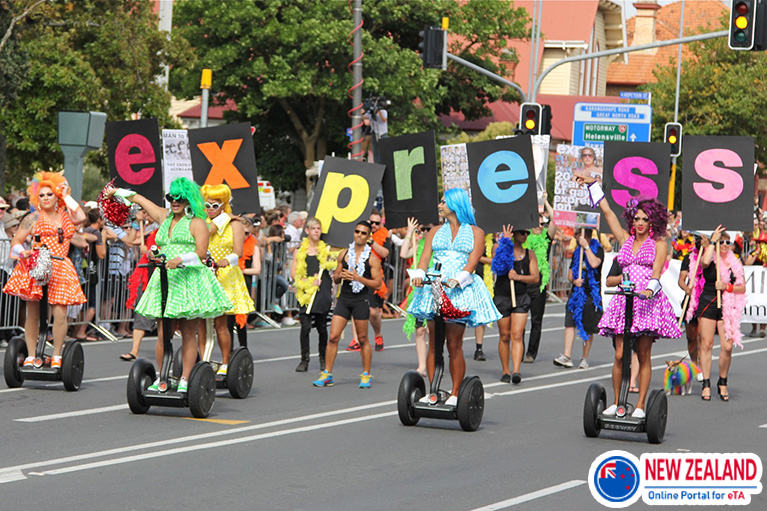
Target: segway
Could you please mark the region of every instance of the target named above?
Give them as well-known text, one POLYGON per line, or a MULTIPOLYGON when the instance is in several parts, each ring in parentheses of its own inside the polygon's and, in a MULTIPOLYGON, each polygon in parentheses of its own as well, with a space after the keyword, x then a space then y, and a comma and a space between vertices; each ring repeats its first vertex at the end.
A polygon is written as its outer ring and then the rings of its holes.
POLYGON ((636 406, 628 402, 633 335, 630 330, 633 322, 633 303, 635 296, 644 300, 644 296, 635 291, 635 286, 630 280, 628 274, 624 272, 622 284, 615 290, 607 290, 604 294, 622 295, 626 297, 626 304, 623 343, 622 374, 616 416, 602 414, 606 407, 606 392, 604 386, 595 382, 589 386, 584 404, 583 421, 584 431, 587 437, 598 437, 602 429, 638 433, 646 433, 650 444, 660 444, 663 440, 667 422, 667 398, 663 389, 652 390, 647 398, 646 417, 641 419, 630 417, 636 406))
POLYGON ((160 271, 161 295, 161 318, 163 329, 163 337, 164 355, 158 390, 150 390, 149 386, 156 380, 156 371, 153 363, 143 357, 136 360, 130 370, 127 386, 127 399, 130 410, 135 414, 144 414, 153 406, 189 408, 192 415, 197 418, 204 418, 209 415, 215 400, 215 373, 210 364, 199 360, 192 369, 189 380, 187 393, 177 392, 179 378, 171 375, 171 370, 173 355, 172 341, 173 333, 172 320, 164 316, 168 295, 168 278, 165 255, 160 253, 156 246, 151 246, 148 266, 153 267, 160 271))
MULTIPOLYGON (((484 389, 479 376, 468 376, 464 378, 459 391, 457 406, 446 405, 445 401, 450 397, 450 392, 440 389, 441 382, 444 372, 444 359, 443 352, 445 337, 445 321, 439 306, 434 318, 435 340, 435 372, 430 387, 429 401, 425 403, 420 401, 425 395, 425 382, 421 374, 414 370, 408 371, 403 377, 399 387, 397 405, 399 418, 403 425, 410 426, 416 425, 421 417, 445 420, 457 420, 464 431, 474 431, 478 429, 482 420, 484 408, 484 389)), ((435 286, 432 291, 438 296, 442 294, 442 283, 440 274, 441 264, 435 263, 434 273, 429 273, 422 284, 435 286)))
MULTIPOLYGON (((34 366, 24 366, 23 362, 28 355, 28 350, 24 336, 16 336, 10 339, 4 358, 4 375, 6 383, 9 388, 19 388, 25 380, 61 381, 67 391, 78 391, 81 385, 84 371, 84 353, 80 342, 75 340, 66 341, 63 346, 61 364, 60 368, 51 367, 52 356, 48 356, 45 352, 48 330, 48 316, 49 312, 48 293, 48 282, 42 284, 42 297, 40 301, 39 322, 39 332, 35 352, 34 366)), ((35 243, 40 245, 40 235, 35 235, 35 243)), ((64 258, 51 255, 51 259, 63 260, 64 258)), ((21 261, 17 264, 26 264, 21 261)))

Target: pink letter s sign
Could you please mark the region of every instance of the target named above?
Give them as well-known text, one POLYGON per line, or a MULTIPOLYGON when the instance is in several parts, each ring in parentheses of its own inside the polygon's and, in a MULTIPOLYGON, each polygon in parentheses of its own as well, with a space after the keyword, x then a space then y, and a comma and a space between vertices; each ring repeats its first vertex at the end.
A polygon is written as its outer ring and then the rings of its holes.
POLYGON ((742 158, 735 152, 729 149, 721 148, 716 148, 701 152, 695 160, 694 167, 696 174, 702 178, 723 185, 718 188, 707 182, 695 182, 692 186, 696 195, 707 202, 716 203, 731 202, 740 196, 744 188, 744 182, 739 173, 727 167, 734 167, 739 168, 743 166, 742 158), (724 165, 718 167, 717 163, 724 165))

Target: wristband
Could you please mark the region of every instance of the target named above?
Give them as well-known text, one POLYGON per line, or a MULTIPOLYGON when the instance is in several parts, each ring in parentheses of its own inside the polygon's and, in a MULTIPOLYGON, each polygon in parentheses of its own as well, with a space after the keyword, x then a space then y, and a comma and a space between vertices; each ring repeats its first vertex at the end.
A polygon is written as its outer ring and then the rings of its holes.
POLYGON ((732 283, 731 283, 729 284, 728 284, 725 291, 731 293, 733 292, 734 287, 732 283))
POLYGON ((222 231, 224 227, 228 224, 231 218, 227 213, 223 212, 211 221, 217 228, 218 232, 222 231))
POLYGON ((605 195, 600 184, 596 180, 594 182, 588 185, 588 189, 591 202, 592 209, 595 209, 603 199, 604 199, 605 195))
POLYGON ((472 274, 466 271, 461 271, 457 274, 456 279, 462 289, 469 285, 473 283, 473 279, 472 274))
POLYGON ((653 292, 653 296, 655 296, 659 293, 662 288, 662 287, 659 280, 657 279, 652 279, 647 282, 646 290, 650 290, 653 292))
POLYGON ((238 265, 239 257, 234 253, 231 253, 225 257, 228 261, 230 266, 234 266, 238 265))
POLYGON ((121 188, 117 188, 114 195, 118 197, 128 204, 133 203, 128 199, 137 193, 133 191, 128 189, 121 188))
POLYGON ((186 253, 180 256, 179 257, 185 266, 193 265, 197 265, 201 264, 199 256, 194 252, 189 252, 191 253, 186 253))
POLYGON ((24 246, 21 244, 17 244, 12 247, 11 251, 10 256, 18 259, 22 252, 26 251, 25 250, 24 246))
POLYGON ((67 207, 70 211, 75 212, 80 206, 79 202, 70 195, 68 195, 63 199, 67 207))

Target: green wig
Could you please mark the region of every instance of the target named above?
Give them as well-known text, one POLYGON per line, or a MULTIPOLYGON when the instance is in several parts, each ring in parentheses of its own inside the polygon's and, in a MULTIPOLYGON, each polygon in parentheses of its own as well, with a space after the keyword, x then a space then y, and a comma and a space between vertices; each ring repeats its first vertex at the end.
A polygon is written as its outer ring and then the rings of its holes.
POLYGON ((205 220, 207 216, 204 206, 204 202, 200 186, 184 177, 180 177, 171 182, 170 188, 168 193, 173 196, 179 196, 188 202, 194 216, 205 220))

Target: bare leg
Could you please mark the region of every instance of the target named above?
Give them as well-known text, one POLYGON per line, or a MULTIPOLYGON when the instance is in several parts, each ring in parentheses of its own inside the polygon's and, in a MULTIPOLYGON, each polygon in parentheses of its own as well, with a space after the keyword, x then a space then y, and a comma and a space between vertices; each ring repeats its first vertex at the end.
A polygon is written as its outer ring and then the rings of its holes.
POLYGON ((590 355, 590 350, 593 343, 593 335, 590 335, 586 341, 583 346, 583 359, 588 359, 589 353, 590 355))
POLYGON ((426 340, 427 330, 425 327, 416 327, 416 335, 415 339, 418 363, 417 371, 420 373, 425 373, 427 365, 426 364, 427 354, 428 348, 426 340))
POLYGON ((34 357, 39 333, 40 302, 36 301, 26 301, 25 334, 25 340, 28 351, 28 356, 34 357))
POLYGON ((629 387, 635 389, 634 391, 638 393, 637 380, 639 372, 639 364, 636 352, 632 351, 630 382, 629 387))
MULTIPOLYGON (((369 322, 372 327, 374 331, 375 336, 381 336, 382 314, 382 309, 375 307, 370 307, 370 311, 369 322)), ((367 326, 366 329, 367 332, 367 326)))
POLYGON ((615 355, 614 364, 612 370, 612 381, 614 393, 614 404, 618 405, 618 397, 620 392, 620 388, 622 373, 623 340, 622 334, 615 337, 615 355))
POLYGON ((575 335, 575 327, 566 327, 564 334, 564 351, 563 355, 569 358, 572 358, 572 348, 574 343, 575 335))
MULTIPOLYGON (((360 350, 363 368, 363 372, 366 372, 370 374, 372 357, 372 348, 369 342, 368 335, 368 320, 354 320, 353 322, 355 325, 358 332, 358 341, 360 345, 360 350)), ((326 367, 327 365, 327 356, 326 358, 326 367)))
MULTIPOLYGON (((712 352, 714 340, 714 336, 716 327, 716 321, 708 318, 701 317, 698 321, 698 325, 700 335, 699 354, 701 369, 704 380, 710 379, 712 362, 712 352)), ((702 389, 702 397, 711 396, 711 390, 707 387, 702 389)))
POLYGON ((650 386, 652 369, 651 352, 653 341, 652 337, 646 336, 640 336, 637 342, 637 355, 639 362, 639 393, 636 408, 644 409, 646 397, 650 386))
POLYGON ((53 335, 54 347, 53 356, 60 356, 65 339, 68 325, 67 320, 67 305, 51 305, 53 320, 53 335))
POLYGON ((145 330, 134 329, 132 332, 132 345, 131 349, 129 353, 138 358, 139 347, 140 349, 140 344, 146 334, 145 330))
POLYGON ((501 361, 503 374, 510 374, 509 366, 511 333, 511 315, 498 320, 499 336, 498 353, 501 361))
POLYGON ((182 340, 182 361, 183 365, 182 378, 188 381, 189 377, 194 365, 196 364, 198 351, 197 349, 196 335, 200 319, 180 319, 180 325, 182 340))
MULTIPOLYGON (((718 363, 719 367, 719 377, 725 379, 728 377, 729 369, 731 364, 733 345, 733 341, 727 337, 724 329, 724 325, 723 321, 718 321, 718 329, 720 340, 720 355, 718 363)), ((728 391, 726 385, 718 385, 718 391, 723 397, 725 396, 729 397, 728 391)))
POLYGON ((466 366, 462 346, 465 325, 454 323, 446 323, 445 328, 446 341, 449 358, 449 364, 452 383, 452 387, 451 396, 457 396, 464 378, 466 366))
POLYGON ((338 345, 341 335, 347 324, 349 321, 341 316, 335 315, 332 316, 330 334, 325 354, 326 368, 328 373, 332 374, 335 359, 337 355, 338 345))
POLYGON ((222 353, 222 364, 228 364, 231 351, 231 336, 227 326, 227 315, 222 315, 214 319, 214 327, 217 335, 218 343, 222 353))
POLYGON ((524 353, 524 330, 528 314, 526 313, 513 313, 511 316, 511 354, 513 370, 514 373, 519 373, 524 353))

